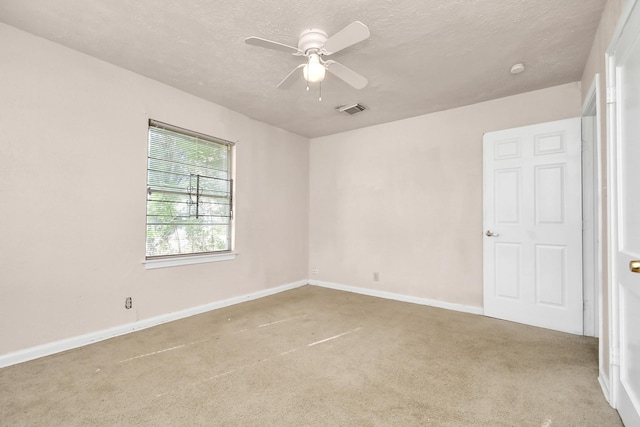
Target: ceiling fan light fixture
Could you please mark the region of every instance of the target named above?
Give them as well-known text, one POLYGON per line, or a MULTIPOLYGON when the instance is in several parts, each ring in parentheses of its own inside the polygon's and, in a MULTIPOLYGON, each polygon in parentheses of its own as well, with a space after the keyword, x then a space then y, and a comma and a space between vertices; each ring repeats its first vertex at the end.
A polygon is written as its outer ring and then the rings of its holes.
POLYGON ((245 39, 246 44, 290 53, 292 56, 305 57, 306 61, 296 66, 276 87, 280 89, 287 89, 300 77, 299 68, 303 69, 303 76, 307 83, 307 91, 310 83, 323 82, 327 69, 334 76, 356 89, 362 89, 367 86, 369 80, 347 67, 333 60, 327 60, 327 57, 369 38, 370 32, 367 26, 359 21, 354 21, 330 37, 322 30, 311 28, 302 32, 299 37, 297 47, 253 36, 245 39))
POLYGON ((319 54, 310 54, 308 62, 303 69, 303 75, 306 81, 315 83, 324 80, 326 70, 324 65, 320 61, 319 54))

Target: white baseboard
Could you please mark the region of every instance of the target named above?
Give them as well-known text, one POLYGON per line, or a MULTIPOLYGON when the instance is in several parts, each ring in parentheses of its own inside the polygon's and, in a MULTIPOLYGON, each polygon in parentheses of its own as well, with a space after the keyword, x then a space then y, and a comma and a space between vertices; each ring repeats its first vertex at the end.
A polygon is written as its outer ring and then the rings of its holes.
MULTIPOLYGON (((65 351, 162 324, 225 307, 275 294, 303 286, 307 284, 322 287, 388 299, 430 306, 463 312, 482 315, 484 309, 477 307, 439 301, 393 293, 315 280, 302 280, 292 283, 244 295, 210 303, 175 312, 162 315, 70 338, 28 348, 14 352, 0 355, 0 368, 17 364, 65 351)), ((601 383, 607 399, 609 395, 605 384, 601 383)))
POLYGON ((600 372, 598 377, 598 381, 600 385, 603 392, 605 398, 609 404, 611 404, 610 395, 609 384, 609 380, 605 376, 603 372, 600 372))
POLYGON ((350 292, 371 296, 423 305, 474 314, 483 315, 483 307, 478 307, 446 302, 411 296, 382 291, 356 287, 340 284, 315 280, 310 280, 307 282, 311 285, 350 292))
POLYGON ((14 352, 0 355, 0 368, 5 367, 76 348, 111 338, 158 325, 225 307, 271 295, 306 285, 308 281, 302 280, 296 282, 244 295, 210 303, 179 311, 158 316, 78 336, 28 348, 14 352))

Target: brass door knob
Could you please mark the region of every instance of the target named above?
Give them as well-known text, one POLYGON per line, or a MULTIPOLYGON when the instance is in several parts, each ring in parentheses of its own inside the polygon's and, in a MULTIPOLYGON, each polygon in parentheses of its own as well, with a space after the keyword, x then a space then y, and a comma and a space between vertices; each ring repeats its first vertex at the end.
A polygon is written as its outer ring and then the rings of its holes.
POLYGON ((636 273, 640 273, 640 260, 631 260, 629 264, 630 271, 636 273))

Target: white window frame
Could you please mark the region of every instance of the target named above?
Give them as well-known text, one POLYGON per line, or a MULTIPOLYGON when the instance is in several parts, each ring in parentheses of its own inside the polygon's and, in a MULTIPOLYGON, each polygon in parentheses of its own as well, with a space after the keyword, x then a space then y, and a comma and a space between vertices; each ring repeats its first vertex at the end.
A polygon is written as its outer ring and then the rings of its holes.
MULTIPOLYGON (((149 199, 152 193, 169 193, 187 196, 197 212, 200 205, 200 200, 214 200, 210 197, 206 199, 206 194, 200 198, 206 192, 200 186, 194 191, 191 187, 185 191, 174 192, 170 190, 166 191, 157 187, 154 190, 151 176, 156 170, 151 169, 151 162, 158 159, 151 157, 151 136, 154 129, 158 129, 183 136, 187 140, 192 139, 195 144, 214 144, 228 147, 228 152, 226 174, 225 178, 208 178, 211 183, 221 179, 227 188, 226 198, 228 199, 228 236, 227 249, 223 250, 203 251, 161 254, 157 255, 150 254, 146 244, 144 266, 148 269, 230 260, 235 258, 236 254, 233 250, 234 244, 234 180, 233 171, 235 152, 234 143, 221 139, 157 121, 149 118, 148 127, 148 137, 147 146, 148 150, 147 165, 147 191, 145 239, 149 239, 150 218, 149 213, 149 199)), ((206 178, 200 171, 192 175, 197 178, 198 183, 206 178)), ((199 170, 200 166, 192 165, 188 166, 199 170)), ((162 162, 171 164, 172 160, 162 160, 162 162)), ((188 216, 191 217, 192 205, 188 216)), ((217 194, 214 198, 220 198, 217 194)))

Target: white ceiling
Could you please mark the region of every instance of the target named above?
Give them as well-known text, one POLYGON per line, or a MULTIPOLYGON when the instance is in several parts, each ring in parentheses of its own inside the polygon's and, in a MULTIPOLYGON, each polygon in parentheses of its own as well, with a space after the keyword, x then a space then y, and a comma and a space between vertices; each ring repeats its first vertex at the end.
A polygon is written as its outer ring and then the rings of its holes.
POLYGON ((226 0, 0 0, 0 21, 183 90, 256 119, 307 137, 315 137, 419 115, 580 80, 602 11, 606 0, 326 0, 319 1, 226 0), (256 36, 295 46, 300 33, 307 28, 319 28, 331 35, 356 19, 365 23, 372 33, 370 38, 331 57, 367 77, 370 85, 357 91, 329 73, 322 85, 322 101, 318 102, 316 86, 307 92, 302 79, 285 91, 275 87, 302 60, 287 53, 246 45, 243 40, 249 36, 256 36), (352 117, 338 113, 334 107, 355 102, 365 104, 369 109, 352 117), (522 61, 528 69, 520 75, 510 75, 509 68, 522 61))

